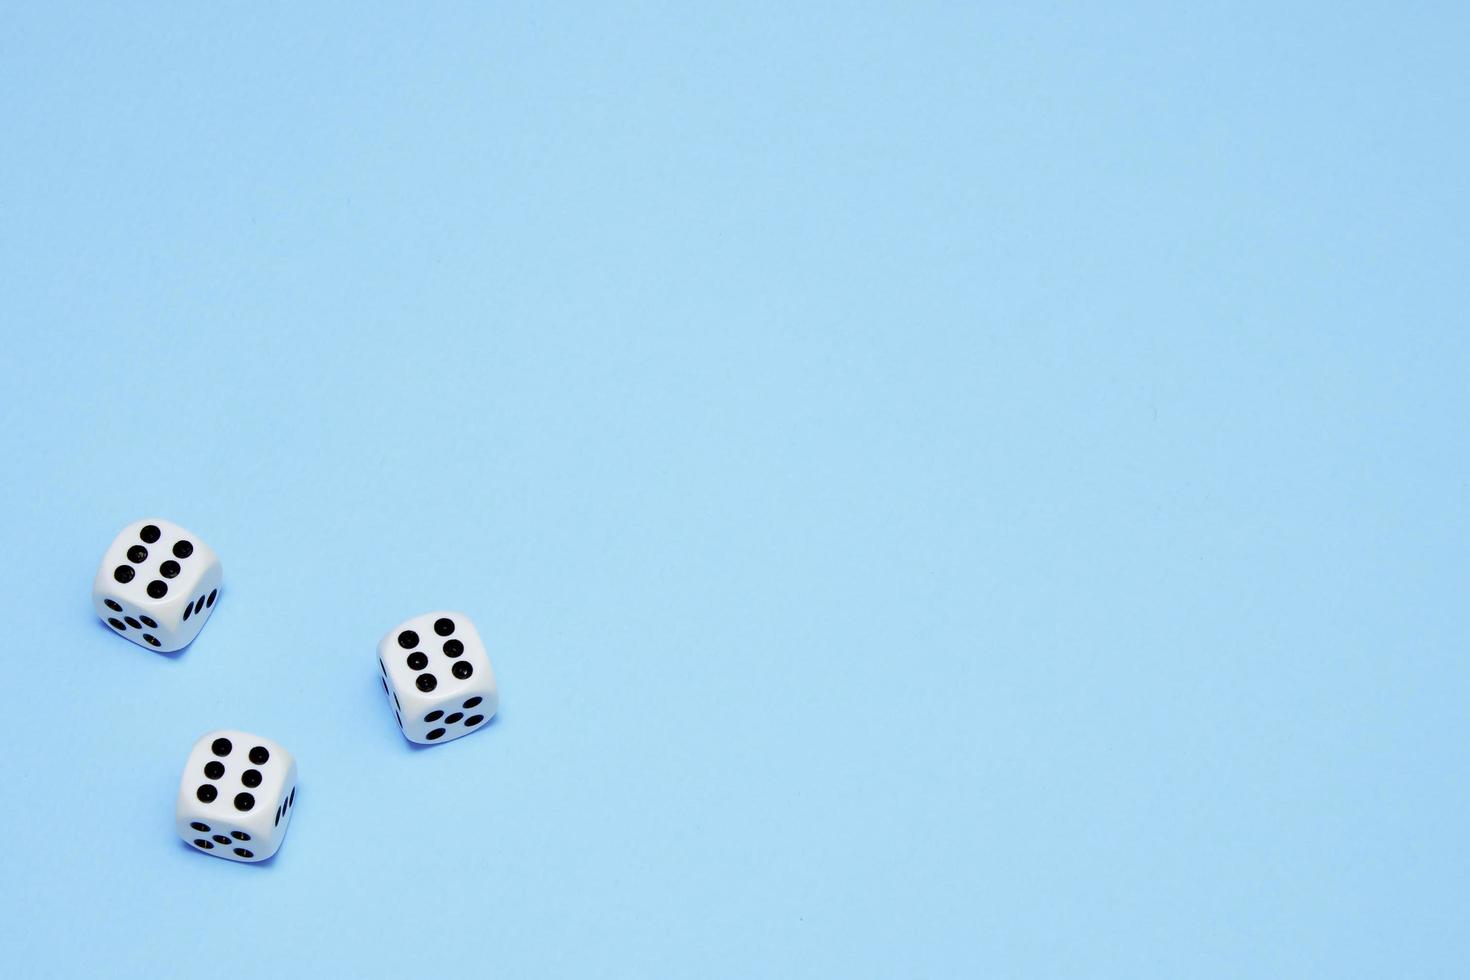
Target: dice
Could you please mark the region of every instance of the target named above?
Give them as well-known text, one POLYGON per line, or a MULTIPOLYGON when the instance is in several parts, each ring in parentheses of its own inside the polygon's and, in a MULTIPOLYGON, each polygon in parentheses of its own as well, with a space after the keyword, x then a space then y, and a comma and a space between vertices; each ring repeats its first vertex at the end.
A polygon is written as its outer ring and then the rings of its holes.
POLYGON ((176 804, 176 826, 181 838, 198 850, 235 861, 256 862, 268 859, 279 849, 288 828, 295 798, 297 768, 293 756, 276 741, 237 730, 219 730, 204 735, 193 747, 183 772, 176 804))
POLYGON ((415 743, 431 744, 450 741, 477 729, 495 714, 498 707, 498 694, 494 674, 477 629, 468 617, 460 613, 442 611, 423 614, 399 624, 385 635, 378 646, 378 658, 384 689, 404 736, 415 743))
POLYGON ((94 580, 93 597, 95 611, 110 628, 139 645, 162 652, 172 652, 187 646, 197 635, 214 609, 223 574, 217 555, 198 536, 173 523, 159 519, 146 519, 129 524, 108 547, 94 580))

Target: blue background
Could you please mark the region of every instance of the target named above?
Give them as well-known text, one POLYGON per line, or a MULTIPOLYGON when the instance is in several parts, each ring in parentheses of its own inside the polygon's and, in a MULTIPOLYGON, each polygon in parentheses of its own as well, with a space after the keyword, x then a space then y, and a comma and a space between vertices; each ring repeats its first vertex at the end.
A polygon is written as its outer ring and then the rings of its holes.
POLYGON ((7 974, 177 977, 314 975, 1463 976, 1467 943, 1467 567, 1470 94, 1464 5, 1042 5, 973 11, 956 4, 632 4, 603 8, 491 5, 8 5, 0 16, 0 439, 6 667, 0 920, 7 974), (268 733, 297 753, 302 787, 288 841, 270 866, 247 868, 189 853, 170 825, 179 770, 194 738, 218 725, 268 733), (120 642, 91 615, 87 591, 103 548, 124 523, 148 514, 176 520, 211 542, 225 562, 224 602, 194 647, 171 659, 120 642), (502 715, 482 734, 418 752, 401 739, 377 685, 374 644, 393 623, 438 606, 466 610, 485 633, 502 688, 502 715))

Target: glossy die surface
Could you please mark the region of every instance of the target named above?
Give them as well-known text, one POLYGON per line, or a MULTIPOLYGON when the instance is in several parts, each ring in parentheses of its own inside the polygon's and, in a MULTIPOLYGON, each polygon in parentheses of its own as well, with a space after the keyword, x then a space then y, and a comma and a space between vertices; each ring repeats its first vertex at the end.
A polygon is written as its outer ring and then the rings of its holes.
POLYGON ((192 642, 214 610, 222 578, 221 563, 213 550, 197 535, 164 519, 143 519, 127 525, 106 550, 94 580, 93 601, 97 614, 111 629, 140 646, 162 652, 177 651, 192 642))
POLYGON ((498 709, 498 693, 494 674, 479 634, 472 621, 462 613, 439 611, 416 616, 391 629, 381 640, 377 653, 385 692, 404 735, 413 742, 428 744, 450 741, 482 727, 498 709))
POLYGON ((219 730, 204 735, 194 746, 184 767, 176 804, 176 827, 179 835, 195 849, 234 861, 257 862, 271 857, 282 844, 294 806, 297 770, 293 756, 276 741, 237 730, 219 730))

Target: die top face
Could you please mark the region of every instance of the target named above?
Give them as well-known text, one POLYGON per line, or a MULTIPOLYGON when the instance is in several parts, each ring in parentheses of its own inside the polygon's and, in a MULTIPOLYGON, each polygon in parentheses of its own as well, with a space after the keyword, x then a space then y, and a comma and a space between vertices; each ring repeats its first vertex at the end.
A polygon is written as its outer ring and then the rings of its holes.
POLYGON ((379 644, 379 655, 387 672, 388 680, 400 691, 417 693, 435 699, 452 699, 460 693, 494 686, 493 672, 478 632, 471 620, 462 613, 439 611, 415 617, 390 630, 379 644))
POLYGON ((295 799, 296 765, 291 753, 274 740, 238 730, 218 730, 202 736, 193 748, 183 770, 176 806, 176 821, 180 836, 202 850, 238 860, 264 860, 274 853, 283 837, 295 799))
POLYGON ((131 523, 118 534, 105 553, 94 583, 94 593, 111 596, 142 608, 157 608, 195 602, 194 592, 200 583, 218 569, 218 558, 211 548, 196 535, 174 523, 160 519, 145 519, 131 523))
POLYGON ((499 702, 494 674, 477 629, 466 614, 448 611, 437 611, 414 617, 391 629, 380 642, 378 652, 386 689, 405 734, 412 741, 427 743, 452 740, 475 729, 495 714, 499 702))

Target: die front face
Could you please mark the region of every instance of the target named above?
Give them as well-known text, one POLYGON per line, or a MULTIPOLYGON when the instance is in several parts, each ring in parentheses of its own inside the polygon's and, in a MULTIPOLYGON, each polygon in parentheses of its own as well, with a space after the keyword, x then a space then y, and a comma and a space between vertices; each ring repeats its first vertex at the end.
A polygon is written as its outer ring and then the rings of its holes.
POLYGON ((462 613, 439 611, 419 615, 400 624, 383 637, 378 649, 378 662, 385 692, 406 738, 425 745, 454 740, 483 726, 498 710, 498 693, 494 674, 479 634, 471 620, 462 613))
POLYGON ((176 827, 180 837, 196 849, 235 861, 260 862, 272 856, 282 844, 294 806, 297 772, 293 756, 276 741, 237 730, 221 730, 208 733, 194 745, 183 772, 176 804, 176 827))
POLYGON ((183 648, 195 638, 214 610, 222 577, 221 565, 214 551, 196 535, 175 524, 161 519, 144 519, 128 525, 108 547, 94 581, 93 600, 96 613, 112 629, 142 647, 169 653, 183 648))

